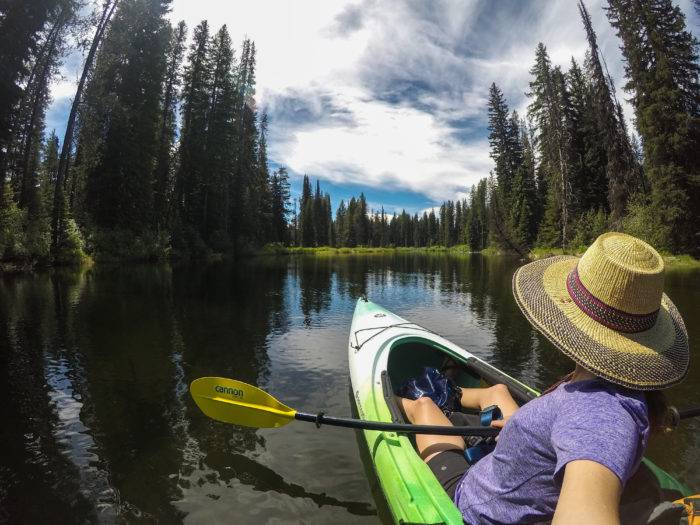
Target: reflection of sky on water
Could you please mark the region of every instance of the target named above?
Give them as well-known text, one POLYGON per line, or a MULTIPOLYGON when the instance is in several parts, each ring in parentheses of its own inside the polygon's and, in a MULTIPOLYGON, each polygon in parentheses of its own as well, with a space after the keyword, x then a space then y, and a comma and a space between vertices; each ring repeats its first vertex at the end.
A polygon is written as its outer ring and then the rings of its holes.
MULTIPOLYGON (((354 431, 295 422, 282 429, 246 429, 210 421, 195 408, 188 393, 189 382, 198 376, 220 374, 255 382, 295 409, 348 417, 352 412, 348 381, 347 344, 355 302, 363 294, 404 318, 436 332, 527 383, 541 389, 568 369, 569 364, 530 328, 511 298, 510 277, 518 261, 498 257, 397 256, 260 258, 241 264, 184 265, 169 267, 138 266, 54 276, 17 277, 0 281, 0 335, 0 363, 0 370, 9 380, 0 389, 7 401, 0 409, 6 423, 0 430, 5 446, 0 452, 0 510, 19 506, 9 516, 36 516, 35 508, 65 521, 81 516, 106 522, 142 520, 255 523, 292 521, 325 522, 375 522, 375 508, 354 431)), ((691 421, 650 447, 650 457, 694 487, 700 482, 692 468, 698 461, 699 421, 691 421)), ((668 291, 687 320, 697 314, 700 273, 668 272, 668 291)), ((688 381, 668 393, 679 407, 696 403, 699 377, 691 371, 688 381)), ((692 345, 698 339, 697 324, 688 323, 692 345)))
POLYGON ((94 503, 99 521, 113 521, 118 513, 116 507, 118 497, 109 482, 109 473, 103 469, 96 451, 96 446, 89 429, 80 418, 83 405, 80 394, 75 391, 70 375, 73 373, 66 359, 46 357, 45 375, 50 403, 58 417, 58 421, 53 430, 54 435, 63 452, 78 468, 81 492, 94 503))

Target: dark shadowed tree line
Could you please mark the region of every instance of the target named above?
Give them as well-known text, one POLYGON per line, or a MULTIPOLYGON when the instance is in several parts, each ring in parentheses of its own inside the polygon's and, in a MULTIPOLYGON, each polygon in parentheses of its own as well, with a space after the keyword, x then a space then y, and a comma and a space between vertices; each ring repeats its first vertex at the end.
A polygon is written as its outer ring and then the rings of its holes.
POLYGON ((288 243, 289 185, 285 168, 270 172, 267 156, 267 117, 255 107, 256 48, 249 38, 235 51, 226 25, 213 32, 205 20, 194 28, 190 46, 186 47, 187 29, 182 22, 173 27, 167 19, 171 0, 105 0, 96 12, 87 14, 91 5, 85 0, 40 0, 35 2, 11 1, 0 4, 0 170, 4 183, 0 185, 0 256, 3 260, 67 262, 80 259, 85 251, 102 256, 146 259, 169 255, 202 255, 212 252, 237 253, 270 242, 288 243), (63 140, 45 130, 45 113, 50 101, 49 87, 66 55, 77 45, 84 47, 84 67, 72 103, 63 140))
POLYGON ((669 0, 607 0, 606 14, 619 39, 625 62, 624 96, 629 96, 634 113, 634 128, 629 130, 584 3, 578 5, 589 48, 581 61, 572 58, 567 68, 553 65, 543 42, 536 47, 527 94, 529 102, 525 116, 512 111, 497 84, 491 85, 488 102, 489 146, 495 169, 471 189, 467 197, 418 214, 369 209, 364 194, 341 202, 333 214, 330 196, 304 176, 301 195, 291 213, 288 171, 281 167, 272 173, 267 158, 268 119, 256 106, 256 44, 247 38, 235 50, 226 26, 213 30, 205 20, 192 30, 189 46, 185 23, 171 25, 167 18, 171 0, 104 0, 98 4, 85 0, 7 0, 0 5, 0 260, 60 262, 79 260, 86 253, 107 257, 148 259, 171 255, 198 256, 213 252, 238 254, 270 242, 307 246, 422 246, 466 244, 474 251, 491 246, 523 254, 534 246, 570 247, 585 245, 604 229, 624 230, 672 252, 700 252, 700 91, 697 41, 688 30, 683 12, 669 0), (45 112, 51 100, 49 88, 67 54, 76 52, 76 45, 83 53, 83 65, 62 138, 45 128, 45 112))
POLYGON ((335 247, 412 247, 451 246, 459 244, 468 244, 476 249, 482 249, 487 246, 489 238, 489 222, 486 202, 487 186, 485 179, 474 187, 469 197, 459 201, 446 201, 438 208, 412 214, 405 212, 388 214, 382 206, 379 210, 369 209, 364 193, 346 200, 341 200, 333 217, 329 193, 321 193, 320 183, 316 181, 315 192, 308 176, 304 176, 300 198, 289 223, 288 242, 293 245, 308 247, 330 246, 335 247))

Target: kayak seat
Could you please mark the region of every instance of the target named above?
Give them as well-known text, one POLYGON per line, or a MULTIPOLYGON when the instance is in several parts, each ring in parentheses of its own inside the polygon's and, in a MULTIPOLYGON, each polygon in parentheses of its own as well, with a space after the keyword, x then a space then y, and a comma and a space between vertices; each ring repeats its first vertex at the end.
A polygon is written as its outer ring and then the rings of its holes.
POLYGON ((536 394, 523 387, 498 370, 483 362, 472 357, 464 359, 460 356, 453 354, 448 350, 436 345, 433 341, 413 338, 407 341, 398 341, 390 348, 387 366, 388 375, 390 380, 390 391, 395 394, 407 380, 417 377, 421 374, 424 367, 432 367, 442 370, 447 362, 451 363, 449 374, 458 386, 465 388, 486 387, 501 383, 506 385, 516 402, 521 405, 534 398, 536 394))
MULTIPOLYGON (((434 367, 442 371, 449 362, 449 371, 446 371, 458 386, 465 388, 486 387, 500 383, 507 385, 516 402, 521 405, 535 397, 533 393, 514 382, 497 370, 483 362, 473 358, 466 358, 450 353, 447 349, 437 346, 431 341, 412 338, 410 340, 397 342, 390 348, 387 369, 381 373, 381 383, 384 399, 394 423, 409 423, 405 418, 395 399, 398 391, 405 382, 420 375, 425 367, 434 367)), ((451 415, 454 425, 479 426, 479 411, 463 408, 451 415)), ((408 439, 415 440, 412 434, 408 439)))
POLYGON ((658 480, 646 463, 642 462, 636 472, 628 481, 621 496, 620 507, 620 515, 621 523, 630 525, 665 524, 678 524, 682 513, 682 508, 672 505, 671 502, 681 497, 680 492, 674 490, 661 488, 658 480))

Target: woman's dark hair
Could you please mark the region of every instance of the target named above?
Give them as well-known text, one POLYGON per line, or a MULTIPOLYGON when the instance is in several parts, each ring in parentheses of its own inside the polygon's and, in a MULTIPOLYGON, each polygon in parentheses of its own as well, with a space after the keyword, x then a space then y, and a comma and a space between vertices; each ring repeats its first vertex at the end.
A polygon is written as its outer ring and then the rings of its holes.
POLYGON ((665 394, 659 390, 654 391, 646 391, 645 394, 648 413, 649 422, 652 433, 662 433, 672 431, 672 425, 671 416, 665 394))
POLYGON ((549 393, 553 391, 559 386, 563 383, 570 381, 574 374, 574 371, 571 372, 562 377, 557 381, 545 389, 542 393, 542 395, 548 394, 549 393))

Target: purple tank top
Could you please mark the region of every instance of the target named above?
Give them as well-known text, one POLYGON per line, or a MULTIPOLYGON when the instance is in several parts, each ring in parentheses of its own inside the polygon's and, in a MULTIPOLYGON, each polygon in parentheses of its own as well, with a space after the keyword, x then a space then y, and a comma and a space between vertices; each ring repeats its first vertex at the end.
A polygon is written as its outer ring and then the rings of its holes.
POLYGON ((550 393, 528 402, 511 417, 502 430, 495 450, 469 469, 456 488, 455 501, 466 523, 529 523, 549 520, 553 516, 560 492, 564 469, 567 463, 576 460, 592 460, 605 466, 618 476, 623 486, 639 466, 649 435, 649 421, 643 392, 630 391, 599 379, 562 384, 550 393))

